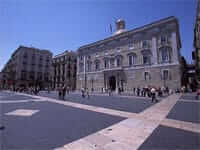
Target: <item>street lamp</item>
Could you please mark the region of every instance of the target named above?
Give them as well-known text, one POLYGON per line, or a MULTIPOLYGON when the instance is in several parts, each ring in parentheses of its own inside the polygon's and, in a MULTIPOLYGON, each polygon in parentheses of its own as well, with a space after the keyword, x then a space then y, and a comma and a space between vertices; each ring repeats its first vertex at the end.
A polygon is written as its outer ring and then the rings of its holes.
POLYGON ((92 86, 92 93, 93 91, 93 86, 94 78, 92 76, 91 80, 92 86))

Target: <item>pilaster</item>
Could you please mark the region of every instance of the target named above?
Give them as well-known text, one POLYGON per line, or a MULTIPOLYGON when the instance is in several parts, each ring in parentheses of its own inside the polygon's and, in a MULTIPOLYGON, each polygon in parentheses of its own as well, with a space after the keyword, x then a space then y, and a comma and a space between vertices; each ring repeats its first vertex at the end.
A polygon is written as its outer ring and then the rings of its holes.
POLYGON ((171 40, 172 46, 172 60, 174 63, 178 63, 178 54, 177 43, 176 32, 174 32, 173 31, 171 40))
POLYGON ((152 50, 153 58, 153 62, 154 64, 158 64, 158 52, 157 48, 156 37, 153 37, 152 40, 152 50))

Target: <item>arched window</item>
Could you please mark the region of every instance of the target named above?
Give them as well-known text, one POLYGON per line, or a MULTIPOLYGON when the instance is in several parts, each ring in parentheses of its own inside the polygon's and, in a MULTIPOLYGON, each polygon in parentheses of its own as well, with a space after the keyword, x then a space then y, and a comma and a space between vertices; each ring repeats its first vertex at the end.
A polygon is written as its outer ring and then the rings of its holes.
POLYGON ((100 70, 100 62, 101 61, 97 60, 95 62, 95 69, 96 71, 100 70))
POLYGON ((166 63, 171 61, 171 51, 172 51, 170 47, 163 47, 159 49, 160 53, 160 62, 162 63, 166 63))

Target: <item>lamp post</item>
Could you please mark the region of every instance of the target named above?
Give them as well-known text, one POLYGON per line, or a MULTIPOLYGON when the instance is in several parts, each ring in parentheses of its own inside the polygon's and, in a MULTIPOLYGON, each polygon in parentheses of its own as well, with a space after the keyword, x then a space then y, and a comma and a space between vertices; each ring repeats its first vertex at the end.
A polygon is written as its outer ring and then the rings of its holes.
MULTIPOLYGON (((3 107, 2 107, 3 103, 0 103, 0 136, 1 136, 1 130, 2 130, 5 128, 3 124, 3 107)), ((0 144, 2 144, 0 143, 0 144)), ((2 146, 0 145, 0 146, 2 146)), ((2 148, 0 147, 0 148, 2 148)))
POLYGON ((91 79, 92 87, 91 91, 93 92, 93 86, 94 78, 92 77, 91 79))
POLYGON ((83 84, 82 81, 83 83, 81 76, 79 79, 81 83, 80 89, 81 88, 83 88, 83 84))

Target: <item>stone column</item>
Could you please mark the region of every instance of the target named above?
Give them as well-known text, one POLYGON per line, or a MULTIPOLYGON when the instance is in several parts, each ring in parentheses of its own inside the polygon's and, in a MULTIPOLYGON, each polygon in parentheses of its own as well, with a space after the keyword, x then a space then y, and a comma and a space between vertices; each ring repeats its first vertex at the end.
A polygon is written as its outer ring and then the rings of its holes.
POLYGON ((152 50, 153 58, 153 62, 154 64, 158 64, 158 59, 157 48, 156 37, 153 37, 152 40, 152 50))
POLYGON ((108 67, 110 70, 111 66, 111 59, 108 59, 108 67))
POLYGON ((119 75, 117 73, 116 78, 116 92, 118 95, 119 91, 119 75))
POLYGON ((174 32, 173 31, 171 40, 172 50, 172 62, 177 63, 178 63, 178 50, 177 45, 176 32, 174 32))
POLYGON ((86 88, 87 81, 85 80, 87 79, 86 74, 86 56, 84 54, 84 88, 86 88))
POLYGON ((77 62, 76 67, 77 65, 76 69, 77 67, 77 75, 79 72, 79 56, 77 56, 77 62))
POLYGON ((114 59, 115 67, 117 67, 117 58, 114 59))

